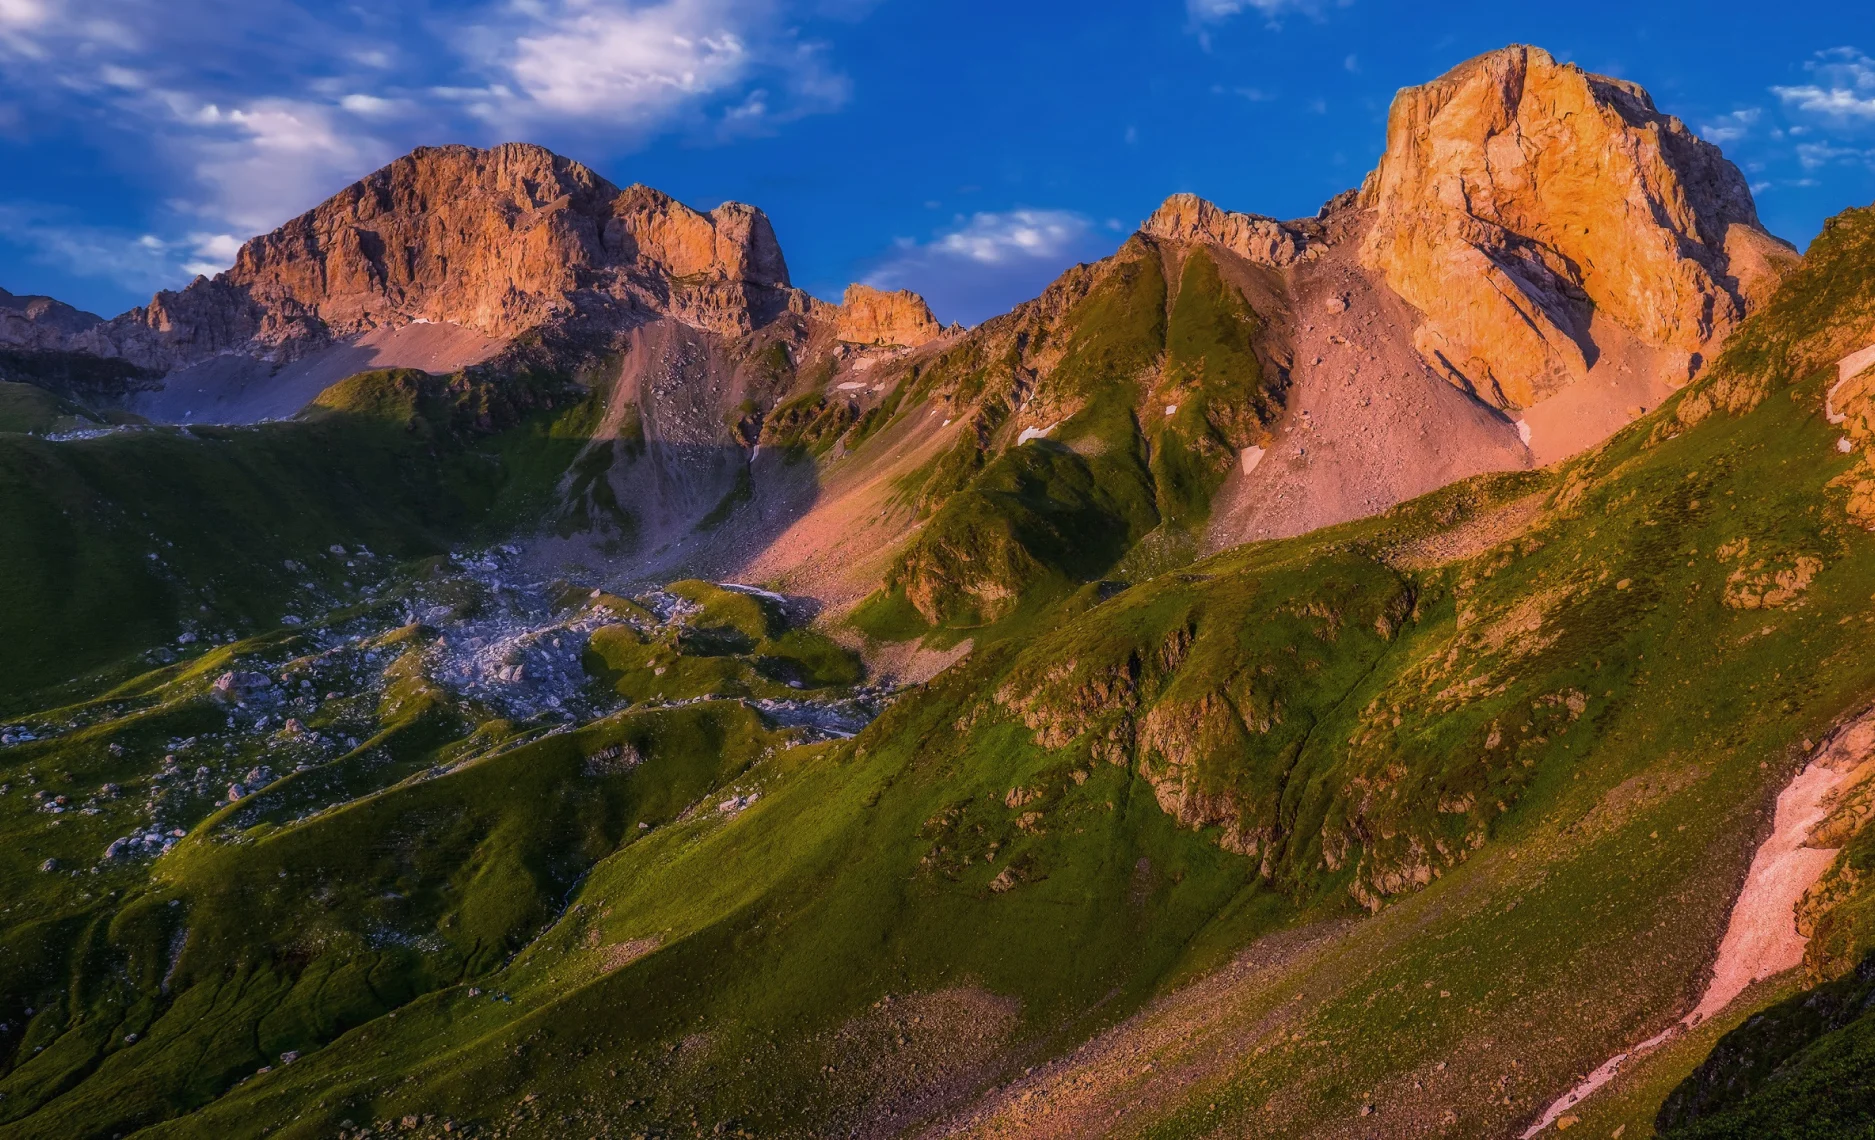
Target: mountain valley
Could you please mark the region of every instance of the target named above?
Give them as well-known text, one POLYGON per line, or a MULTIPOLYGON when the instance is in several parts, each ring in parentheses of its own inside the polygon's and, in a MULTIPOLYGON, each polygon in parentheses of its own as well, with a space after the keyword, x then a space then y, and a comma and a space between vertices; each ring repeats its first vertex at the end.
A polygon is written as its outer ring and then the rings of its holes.
POLYGON ((976 327, 943 326, 917 294, 852 284, 836 305, 796 288, 769 218, 738 202, 703 212, 532 145, 421 147, 241 249, 232 268, 107 320, 47 298, 0 293, 0 1137, 1145 1137, 1858 1136, 1875 1126, 1875 731, 1875 458, 1875 207, 1840 213, 1802 255, 1762 227, 1743 173, 1639 87, 1516 45, 1398 94, 1377 170, 1309 218, 1281 221, 1174 194, 1108 255, 976 327))

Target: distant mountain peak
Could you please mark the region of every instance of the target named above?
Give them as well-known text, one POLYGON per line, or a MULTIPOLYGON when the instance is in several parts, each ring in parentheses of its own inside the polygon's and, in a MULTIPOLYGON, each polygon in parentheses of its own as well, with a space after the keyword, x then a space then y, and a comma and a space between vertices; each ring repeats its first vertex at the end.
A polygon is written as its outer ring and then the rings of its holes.
POLYGON ((1151 237, 1183 244, 1205 244, 1227 249, 1253 262, 1281 268, 1309 256, 1312 238, 1301 227, 1265 216, 1227 211, 1192 193, 1176 193, 1167 198, 1143 224, 1140 231, 1151 237))

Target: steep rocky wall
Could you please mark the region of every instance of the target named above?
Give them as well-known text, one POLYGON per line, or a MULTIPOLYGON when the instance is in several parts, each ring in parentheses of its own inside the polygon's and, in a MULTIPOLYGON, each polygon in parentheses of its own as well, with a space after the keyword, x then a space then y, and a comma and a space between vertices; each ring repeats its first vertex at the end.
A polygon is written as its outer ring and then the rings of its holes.
POLYGON ((633 313, 672 312, 695 324, 735 336, 791 303, 787 268, 771 226, 760 210, 734 202, 702 214, 647 186, 618 189, 582 165, 533 145, 507 144, 486 150, 457 146, 419 149, 359 181, 307 213, 244 245, 230 271, 154 297, 150 304, 78 336, 78 347, 164 369, 232 349, 288 360, 338 339, 413 322, 454 323, 503 339, 552 322, 584 318, 630 324, 633 313))
POLYGON ((1416 340, 1420 352, 1455 381, 1503 408, 1524 408, 1585 377, 1598 351, 1589 334, 1590 314, 1599 310, 1648 344, 1685 352, 1693 366, 1769 289, 1795 253, 1762 230, 1743 174, 1676 118, 1660 113, 1640 86, 1559 63, 1540 49, 1516 46, 1475 58, 1430 84, 1401 91, 1390 111, 1386 152, 1360 198, 1376 217, 1362 259, 1427 318, 1416 340))
POLYGON ((838 311, 836 335, 840 340, 859 344, 916 347, 929 342, 942 334, 943 329, 920 296, 906 290, 883 291, 858 283, 847 287, 838 311))

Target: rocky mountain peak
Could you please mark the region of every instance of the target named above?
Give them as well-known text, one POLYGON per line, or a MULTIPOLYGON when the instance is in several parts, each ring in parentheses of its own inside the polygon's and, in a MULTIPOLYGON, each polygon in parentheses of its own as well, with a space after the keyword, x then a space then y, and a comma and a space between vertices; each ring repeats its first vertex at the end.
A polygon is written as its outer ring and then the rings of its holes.
POLYGON ((1361 259, 1425 316, 1415 347, 1455 381, 1504 408, 1527 407, 1584 376, 1601 351, 1590 326, 1598 315, 1619 325, 1648 348, 1678 351, 1694 370, 1705 352, 1771 289, 1796 252, 1761 229, 1744 176, 1714 147, 1656 108, 1644 90, 1632 83, 1589 73, 1536 48, 1515 45, 1465 62, 1437 81, 1400 91, 1390 112, 1385 154, 1362 190, 1361 203, 1374 212, 1361 259))
POLYGON ((100 317, 49 297, 38 295, 15 295, 0 287, 0 345, 37 349, 60 348, 69 337, 101 323, 100 317))
POLYGON ((418 323, 449 323, 496 339, 571 319, 623 325, 653 314, 668 314, 716 331, 742 333, 785 304, 789 281, 785 260, 765 214, 751 206, 728 202, 704 214, 646 186, 619 189, 588 168, 536 145, 510 143, 487 149, 457 146, 419 148, 344 189, 317 207, 243 246, 231 270, 168 293, 88 334, 82 347, 164 370, 232 349, 274 359, 292 359, 338 339, 418 323))
POLYGON ((1157 239, 1183 244, 1204 244, 1226 249, 1256 263, 1278 267, 1287 266, 1307 256, 1312 248, 1308 235, 1298 227, 1265 216, 1227 211, 1192 193, 1181 193, 1170 196, 1143 224, 1140 231, 1157 239))
POLYGON ((836 335, 839 340, 858 344, 918 347, 942 335, 943 329, 921 296, 907 290, 885 291, 855 283, 846 289, 837 317, 836 335))

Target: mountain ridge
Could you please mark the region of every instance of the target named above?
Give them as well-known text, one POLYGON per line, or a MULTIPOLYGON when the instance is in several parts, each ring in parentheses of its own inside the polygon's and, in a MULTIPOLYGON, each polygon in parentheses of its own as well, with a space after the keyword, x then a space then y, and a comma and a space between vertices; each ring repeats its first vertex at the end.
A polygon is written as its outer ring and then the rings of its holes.
POLYGON ((752 210, 691 211, 538 150, 435 154, 256 246, 237 283, 257 307, 205 285, 147 343, 172 424, 0 392, 0 964, 0 1137, 597 1136, 1245 1136, 1766 1135, 1815 1117, 1865 1124, 1870 903, 1875 479, 1875 210, 1846 211, 1799 262, 1769 249, 1750 289, 1743 208, 1691 192, 1708 160, 1633 90, 1513 46, 1404 93, 1383 179, 1411 210, 1338 194, 1314 217, 1281 222, 1173 195, 1114 251, 974 329, 942 329, 916 296, 853 287, 836 307, 800 295, 752 210), (1793 843, 1778 803, 1819 762, 1850 789, 1797 844, 1816 880, 1775 932, 1779 967, 1696 1025, 1713 975, 1747 981, 1731 945, 1760 853, 1793 843), (1467 326, 1422 294, 1453 263, 1500 300, 1467 326), (1654 294, 1609 304, 1608 258, 1631 245, 1653 257, 1654 294), (1554 200, 1546 163, 1642 157, 1554 200), (465 186, 458 217, 431 196, 465 186))

